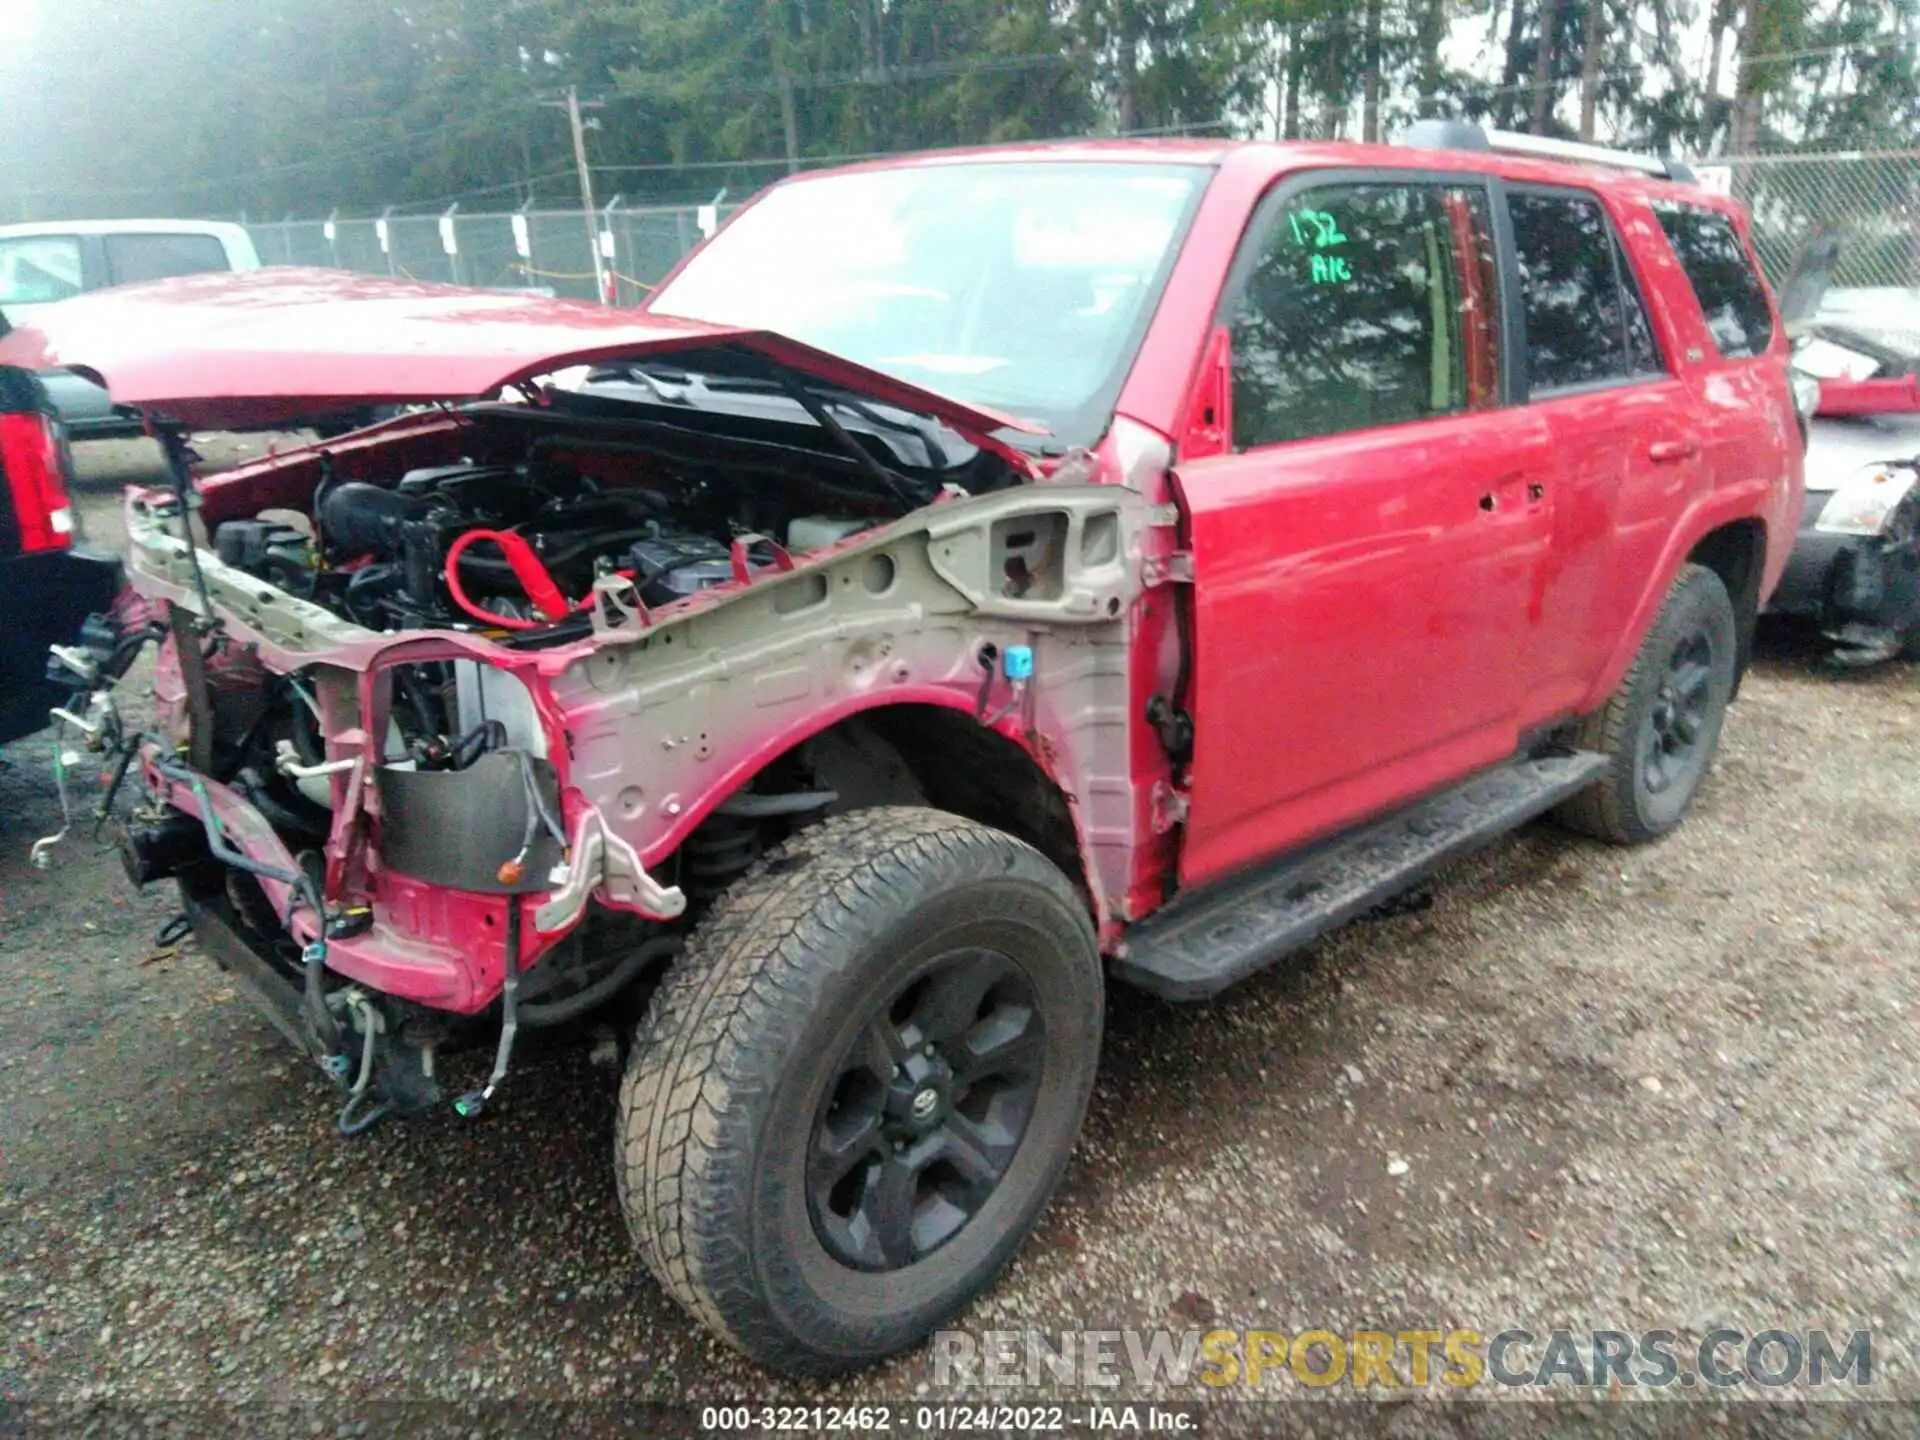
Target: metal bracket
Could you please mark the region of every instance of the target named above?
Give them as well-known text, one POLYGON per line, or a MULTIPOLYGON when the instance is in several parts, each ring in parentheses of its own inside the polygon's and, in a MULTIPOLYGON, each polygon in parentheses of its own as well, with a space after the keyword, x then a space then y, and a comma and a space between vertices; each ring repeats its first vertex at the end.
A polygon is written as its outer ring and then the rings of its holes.
POLYGON ((1142 583, 1150 588, 1170 583, 1191 584, 1195 582, 1195 567, 1193 553, 1185 551, 1174 551, 1162 556, 1147 557, 1142 564, 1142 583))
MULTIPOLYGON (((189 611, 182 605, 174 604, 169 617, 189 713, 189 765, 193 770, 204 773, 212 768, 214 715, 206 667, 206 657, 200 634, 189 611)), ((209 603, 209 619, 213 618, 209 603)))
POLYGON ((687 902, 679 887, 663 886, 647 873, 632 845, 608 831, 599 810, 589 808, 578 824, 569 847, 569 862, 554 874, 555 889, 547 902, 533 911, 534 929, 546 935, 566 929, 579 918, 593 889, 604 888, 607 899, 655 919, 670 920, 683 914, 687 902))
POLYGON ((65 669, 75 676, 82 685, 92 686, 99 677, 99 665, 83 647, 54 644, 49 647, 51 656, 65 669))
POLYGON ((650 611, 642 601, 631 578, 614 573, 598 575, 593 582, 589 604, 592 627, 596 636, 603 636, 616 631, 626 621, 625 632, 629 638, 652 624, 650 611))
POLYGON ((1164 834, 1187 822, 1190 809, 1189 794, 1175 788, 1164 779, 1154 782, 1150 792, 1151 822, 1154 834, 1164 834))

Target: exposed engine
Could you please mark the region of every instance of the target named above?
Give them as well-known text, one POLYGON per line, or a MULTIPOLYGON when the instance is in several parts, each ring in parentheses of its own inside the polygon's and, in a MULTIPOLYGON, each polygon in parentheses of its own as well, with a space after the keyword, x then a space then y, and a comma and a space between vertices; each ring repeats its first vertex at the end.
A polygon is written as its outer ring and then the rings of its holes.
MULTIPOLYGON (((215 531, 214 548, 223 561, 323 605, 366 627, 383 630, 480 624, 520 631, 563 620, 576 611, 598 576, 611 572, 630 578, 640 600, 651 608, 666 605, 733 577, 731 542, 738 523, 640 486, 609 487, 560 462, 538 460, 509 466, 467 462, 410 470, 390 485, 355 480, 323 482, 314 497, 310 526, 287 514, 225 522, 215 531)), ((856 532, 873 522, 851 517, 801 516, 789 520, 783 540, 801 550, 856 532)), ((771 546, 761 539, 747 548, 751 565, 772 560, 771 546)))
MULTIPOLYGON (((491 643, 418 649, 365 672, 323 662, 281 672, 208 595, 208 565, 192 560, 204 624, 182 606, 137 615, 142 637, 157 639, 155 734, 128 736, 119 776, 138 753, 154 787, 187 786, 206 810, 177 806, 128 828, 120 849, 135 880, 179 879, 195 911, 265 966, 287 1002, 287 1027, 349 1091, 340 1129, 356 1133, 391 1107, 413 1111, 434 1102, 433 1054, 457 1029, 458 1004, 380 998, 329 973, 325 952, 382 926, 444 946, 452 935, 521 955, 522 900, 565 891, 611 834, 601 810, 582 811, 563 783, 572 735, 556 723, 535 656, 505 654, 585 640, 603 628, 659 624, 657 613, 717 586, 750 583, 791 567, 791 556, 835 544, 955 492, 975 494, 1020 482, 1028 470, 1000 447, 973 445, 937 422, 712 351, 699 370, 615 366, 601 388, 471 405, 232 475, 200 493, 224 594, 253 589, 234 570, 369 630, 463 632, 491 643), (222 787, 270 827, 279 846, 272 861, 238 855, 208 788, 222 787), (428 917, 411 902, 423 889, 456 900, 428 917), (298 937, 293 912, 308 911, 318 930, 298 937)), ((915 803, 918 784, 881 737, 818 736, 794 748, 713 807, 645 876, 681 909, 594 914, 502 978, 500 1039, 488 1084, 456 1102, 462 1114, 478 1113, 505 1074, 517 1028, 561 1024, 643 991, 677 951, 682 932, 770 847, 844 802, 915 803)), ((174 501, 147 514, 191 528, 190 470, 183 436, 162 432, 176 481, 174 501)))
POLYGON ((213 543, 222 560, 373 629, 474 628, 511 632, 511 643, 538 644, 589 628, 582 608, 598 581, 617 575, 632 583, 627 597, 655 609, 776 562, 775 543, 798 554, 915 510, 949 486, 974 494, 1018 481, 1004 461, 930 420, 758 373, 730 374, 740 359, 712 351, 695 371, 652 365, 614 366, 589 374, 586 389, 547 391, 539 405, 482 404, 465 408, 460 451, 419 456, 387 475, 358 456, 348 475, 324 466, 304 511, 266 510, 218 525, 213 543))
MULTIPOLYGON (((514 648, 537 648, 587 636, 600 623, 628 623, 621 608, 592 609, 597 587, 652 611, 756 573, 891 520, 950 486, 987 488, 1010 480, 1003 463, 925 423, 845 402, 861 441, 808 424, 792 398, 752 389, 706 393, 703 408, 640 406, 601 395, 557 394, 545 406, 476 405, 430 450, 395 445, 317 461, 311 492, 215 524, 211 545, 222 562, 371 630, 467 630, 514 648)), ((469 659, 393 664, 382 767, 383 857, 398 872, 460 891, 533 891, 543 885, 562 848, 547 731, 524 684, 506 670, 469 659), (444 795, 491 796, 471 814, 441 811, 444 795), (452 771, 481 778, 458 791, 435 786, 452 771), (467 850, 515 856, 475 869, 467 850), (474 844, 448 847, 447 833, 465 834, 474 844)), ((210 721, 206 768, 263 812, 294 853, 316 853, 331 830, 338 796, 318 693, 310 677, 266 673, 247 648, 216 634, 203 663, 210 721)), ((795 821, 831 802, 831 787, 805 767, 778 779, 783 792, 770 810, 712 815, 688 843, 673 879, 703 904, 795 821)))

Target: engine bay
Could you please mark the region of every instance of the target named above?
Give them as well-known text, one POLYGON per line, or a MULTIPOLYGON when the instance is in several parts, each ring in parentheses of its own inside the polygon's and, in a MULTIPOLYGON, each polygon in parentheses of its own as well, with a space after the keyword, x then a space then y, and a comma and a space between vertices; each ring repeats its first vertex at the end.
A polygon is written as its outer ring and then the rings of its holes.
POLYGON ((796 376, 725 350, 694 352, 682 361, 606 364, 528 393, 529 403, 483 403, 460 407, 459 453, 427 462, 360 455, 351 475, 337 474, 324 450, 307 505, 243 513, 218 524, 210 538, 222 561, 370 629, 473 628, 505 632, 508 643, 556 643, 590 629, 583 607, 599 581, 650 611, 897 518, 946 492, 983 493, 1024 479, 1004 455, 981 448, 936 420, 796 376))
MULTIPOLYGON (((389 483, 355 480, 322 482, 306 525, 286 513, 224 522, 212 537, 219 559, 373 630, 481 626, 526 633, 574 616, 596 579, 612 573, 630 579, 639 601, 654 609, 732 579, 732 540, 750 532, 733 516, 716 512, 702 497, 677 497, 644 485, 613 484, 578 465, 538 458, 509 465, 470 460, 406 470, 389 483)), ((863 530, 887 517, 819 514, 790 516, 778 537, 785 548, 802 550, 863 530)), ((771 561, 769 537, 761 533, 749 546, 759 564, 771 561)))
MULTIPOLYGON (((942 473, 954 469, 977 483, 983 454, 970 448, 962 464, 907 464, 896 449, 862 436, 859 457, 763 434, 773 422, 751 416, 683 415, 665 425, 629 403, 571 394, 551 407, 470 406, 464 454, 444 464, 402 464, 344 479, 324 459, 308 507, 272 508, 217 524, 211 542, 221 561, 370 629, 475 628, 556 641, 586 632, 584 606, 597 581, 615 577, 630 582, 630 597, 651 610, 677 601, 888 521, 958 483, 942 473), (608 405, 641 413, 611 417, 608 405)), ((950 451, 929 445, 930 457, 948 463, 950 451)))
MULTIPOLYGON (((542 391, 535 403, 483 402, 423 417, 425 423, 318 447, 214 482, 201 509, 219 562, 368 630, 466 632, 507 648, 537 649, 583 639, 600 627, 648 623, 651 614, 723 585, 742 584, 949 494, 1004 488, 1025 478, 1006 457, 968 442, 938 422, 836 392, 793 394, 794 387, 651 366, 594 371, 586 388, 542 391)), ((375 781, 386 799, 388 864, 418 880, 476 893, 535 893, 566 843, 557 819, 548 736, 529 691, 510 671, 470 659, 436 659, 387 666, 388 714, 375 781), (433 776, 486 775, 490 800, 475 817, 431 819, 411 847, 402 815, 437 816, 433 776), (447 833, 474 833, 504 824, 498 844, 447 846, 447 833)), ((307 672, 273 673, 248 644, 213 626, 194 676, 180 676, 182 701, 204 686, 201 769, 251 802, 294 855, 318 853, 332 831, 340 799, 322 689, 307 672)), ((796 819, 832 800, 830 788, 809 772, 780 778, 791 793, 765 815, 712 817, 690 847, 683 882, 696 901, 715 892, 796 819)), ((173 744, 184 745, 189 704, 179 705, 173 744)))

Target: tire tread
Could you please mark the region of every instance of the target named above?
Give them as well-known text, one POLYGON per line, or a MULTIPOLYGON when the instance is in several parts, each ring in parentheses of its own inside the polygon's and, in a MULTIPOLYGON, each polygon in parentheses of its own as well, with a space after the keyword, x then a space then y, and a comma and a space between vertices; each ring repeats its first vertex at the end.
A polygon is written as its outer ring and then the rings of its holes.
POLYGON ((1570 829, 1617 846, 1634 845, 1653 838, 1653 834, 1632 812, 1628 798, 1632 791, 1639 700, 1650 669, 1661 662, 1672 625, 1690 590, 1709 584, 1725 593, 1719 575, 1707 567, 1690 562, 1680 569, 1629 668, 1603 707, 1582 719, 1573 736, 1575 746, 1608 756, 1614 764, 1605 776, 1555 808, 1554 818, 1570 829))
POLYGON ((789 838, 735 882, 693 932, 682 955, 661 983, 640 1026, 620 1091, 615 1168, 622 1209, 646 1267, 669 1294, 719 1336, 757 1360, 797 1373, 832 1368, 767 1320, 748 1248, 751 1200, 744 1185, 717 1182, 722 1171, 738 1176, 751 1167, 751 1134, 728 1119, 776 1086, 783 1057, 768 1055, 760 1038, 779 1029, 774 1016, 811 1013, 835 971, 821 957, 855 952, 886 905, 889 892, 946 855, 1047 876, 1068 891, 1064 876, 1038 852, 1015 838, 943 811, 885 806, 833 816, 789 838))

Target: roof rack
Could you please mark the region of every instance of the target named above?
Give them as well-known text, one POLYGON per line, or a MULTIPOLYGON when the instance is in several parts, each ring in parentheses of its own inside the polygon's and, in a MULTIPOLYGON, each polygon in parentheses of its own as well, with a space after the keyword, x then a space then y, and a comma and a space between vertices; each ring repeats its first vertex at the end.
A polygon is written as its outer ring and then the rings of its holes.
POLYGON ((1519 132, 1484 128, 1468 120, 1418 120, 1396 137, 1395 143, 1419 148, 1488 151, 1526 155, 1625 169, 1681 182, 1694 183, 1693 172, 1683 163, 1652 155, 1519 132))

